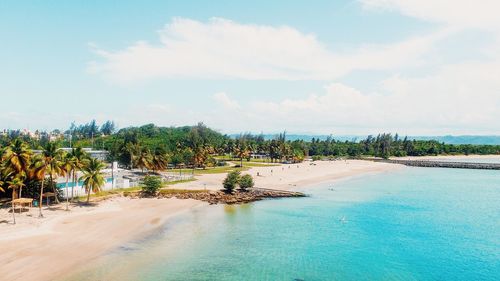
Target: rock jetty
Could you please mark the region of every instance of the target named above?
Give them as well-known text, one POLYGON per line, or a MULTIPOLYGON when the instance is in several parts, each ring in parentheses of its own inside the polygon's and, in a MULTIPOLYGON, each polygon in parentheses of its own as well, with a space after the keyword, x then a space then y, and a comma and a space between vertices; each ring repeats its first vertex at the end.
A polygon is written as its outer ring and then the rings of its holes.
POLYGON ((382 162, 396 164, 400 164, 408 166, 422 167, 439 168, 448 168, 471 169, 477 169, 496 170, 500 170, 500 163, 479 163, 465 162, 445 161, 423 160, 410 160, 376 159, 365 159, 377 162, 382 162))
POLYGON ((211 204, 239 204, 252 202, 270 198, 300 197, 305 197, 305 194, 298 192, 256 188, 254 188, 247 191, 243 191, 237 190, 232 193, 227 193, 223 191, 211 191, 189 192, 181 192, 177 193, 173 192, 163 193, 165 194, 160 193, 158 197, 165 198, 172 198, 174 197, 180 199, 193 199, 207 202, 211 204))

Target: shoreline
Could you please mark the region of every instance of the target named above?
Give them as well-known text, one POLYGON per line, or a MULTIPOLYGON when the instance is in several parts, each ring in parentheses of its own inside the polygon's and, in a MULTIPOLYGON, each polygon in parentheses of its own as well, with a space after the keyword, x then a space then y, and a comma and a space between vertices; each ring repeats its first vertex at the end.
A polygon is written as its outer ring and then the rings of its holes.
MULTIPOLYGON (((7 262, 0 264, 4 279, 13 280, 52 280, 58 278, 63 278, 81 270, 85 264, 130 241, 144 236, 163 225, 170 219, 182 213, 188 212, 194 208, 208 207, 209 203, 188 199, 166 199, 150 198, 132 199, 124 197, 114 197, 100 202, 94 206, 84 207, 73 207, 70 212, 64 211, 64 204, 52 207, 51 210, 45 210, 45 219, 38 219, 36 209, 31 210, 32 217, 28 217, 25 213, 15 216, 19 224, 15 225, 0 223, 0 260, 7 262)), ((354 177, 401 169, 405 166, 357 160, 342 161, 324 161, 264 167, 254 167, 245 172, 255 177, 256 187, 280 190, 306 190, 312 186, 325 182, 342 180, 354 177)), ((197 189, 218 190, 225 174, 209 174, 197 176, 197 181, 179 184, 171 187, 178 189, 197 189)), ((10 221, 11 213, 2 212, 0 220, 10 221)))

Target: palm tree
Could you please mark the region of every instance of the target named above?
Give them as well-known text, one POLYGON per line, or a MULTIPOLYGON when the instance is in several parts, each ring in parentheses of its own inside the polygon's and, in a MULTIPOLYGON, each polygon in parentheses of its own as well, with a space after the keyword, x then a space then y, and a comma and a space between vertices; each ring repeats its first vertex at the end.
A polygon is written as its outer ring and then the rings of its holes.
POLYGON ((151 167, 152 156, 148 148, 141 148, 139 152, 137 156, 136 155, 135 163, 138 168, 141 168, 142 172, 144 172, 144 168, 148 168, 151 167))
MULTIPOLYGON (((20 139, 16 139, 6 148, 3 154, 3 158, 5 159, 5 163, 6 167, 10 169, 19 179, 26 179, 31 160, 32 153, 27 144, 20 139)), ((22 197, 22 185, 19 190, 19 197, 22 197)), ((17 190, 15 191, 16 195, 17 195, 17 190)))
MULTIPOLYGON (((13 189, 12 196, 12 200, 15 200, 16 192, 15 192, 16 190, 21 188, 25 185, 23 181, 19 177, 15 177, 15 178, 8 182, 7 183, 9 186, 9 188, 13 189)), ((16 224, 15 215, 15 210, 13 202, 12 204, 12 208, 13 218, 14 224, 16 224)))
POLYGON ((0 190, 1 192, 5 192, 5 188, 4 187, 8 184, 6 183, 10 180, 12 173, 9 168, 5 167, 5 164, 2 162, 0 162, 0 190))
POLYGON ((50 166, 47 160, 44 156, 40 155, 40 156, 36 157, 32 163, 32 167, 31 171, 33 175, 32 174, 32 178, 34 178, 40 181, 41 181, 40 193, 39 210, 39 217, 41 218, 43 217, 42 210, 42 206, 44 187, 46 173, 50 166))
POLYGON ((194 168, 195 167, 204 167, 207 157, 207 149, 201 146, 198 146, 193 149, 193 165, 194 163, 193 170, 194 168))
POLYGON ((237 146, 235 148, 234 153, 237 158, 240 158, 240 166, 243 167, 243 159, 249 156, 249 149, 248 149, 246 144, 242 142, 239 142, 237 146))
POLYGON ((105 182, 104 176, 101 171, 106 167, 104 163, 94 158, 90 158, 86 163, 82 170, 83 176, 79 179, 83 181, 83 185, 87 194, 87 203, 89 203, 90 197, 90 193, 93 192, 95 193, 100 191, 101 187, 104 186, 105 182))
POLYGON ((167 168, 168 164, 168 156, 165 151, 161 148, 157 148, 151 158, 151 168, 152 168, 154 172, 158 170, 164 170, 167 168))
POLYGON ((56 187, 53 181, 54 177, 56 177, 64 173, 62 168, 62 164, 60 160, 61 160, 63 155, 63 151, 59 149, 56 143, 52 142, 48 142, 44 149, 43 148, 42 154, 48 166, 49 177, 50 179, 50 183, 52 186, 53 191, 55 195, 56 202, 59 203, 59 200, 57 194, 56 187))
POLYGON ((66 211, 70 210, 69 209, 69 200, 68 185, 69 179, 75 168, 75 159, 70 153, 66 153, 68 154, 65 154, 62 160, 62 170, 63 172, 66 176, 66 182, 65 186, 66 194, 66 211))
POLYGON ((137 143, 130 142, 125 145, 125 151, 129 154, 130 158, 130 169, 133 170, 134 162, 136 155, 142 150, 140 145, 137 143))
POLYGON ((78 171, 81 171, 89 157, 87 153, 80 147, 76 147, 78 148, 73 148, 69 155, 73 158, 73 166, 74 166, 72 171, 73 175, 73 183, 71 193, 71 201, 73 201, 74 195, 74 186, 78 187, 78 183, 77 174, 78 171))

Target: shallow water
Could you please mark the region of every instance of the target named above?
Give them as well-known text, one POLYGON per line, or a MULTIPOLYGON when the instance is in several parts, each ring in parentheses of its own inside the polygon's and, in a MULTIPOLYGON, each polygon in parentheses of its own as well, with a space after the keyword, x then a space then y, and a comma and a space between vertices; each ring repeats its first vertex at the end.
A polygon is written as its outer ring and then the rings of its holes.
POLYGON ((406 168, 399 171, 355 178, 330 184, 326 183, 307 190, 309 198, 269 200, 238 206, 212 206, 201 208, 177 218, 152 235, 113 251, 88 270, 74 276, 69 280, 500 280, 500 171, 448 169, 406 168))

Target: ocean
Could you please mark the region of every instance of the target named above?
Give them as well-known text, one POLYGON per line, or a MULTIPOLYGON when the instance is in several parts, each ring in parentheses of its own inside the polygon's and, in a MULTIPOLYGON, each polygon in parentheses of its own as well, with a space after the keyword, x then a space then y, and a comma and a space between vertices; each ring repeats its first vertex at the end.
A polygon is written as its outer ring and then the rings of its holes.
POLYGON ((500 280, 500 171, 405 167, 400 170, 351 178, 302 188, 309 196, 305 198, 266 200, 243 205, 226 206, 220 205, 199 208, 179 216, 151 235, 116 249, 68 280, 285 280, 289 281, 338 280, 500 280))

